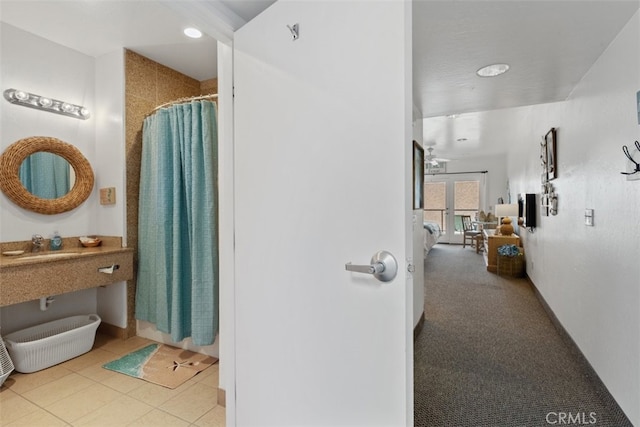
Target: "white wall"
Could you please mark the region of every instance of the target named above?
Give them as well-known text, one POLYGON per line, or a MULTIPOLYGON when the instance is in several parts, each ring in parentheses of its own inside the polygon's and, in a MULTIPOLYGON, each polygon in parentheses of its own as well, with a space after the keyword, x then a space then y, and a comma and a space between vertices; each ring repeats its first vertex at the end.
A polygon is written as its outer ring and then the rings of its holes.
MULTIPOLYGON (((5 24, 1 23, 1 32, 2 89, 15 88, 86 106, 93 114, 95 110, 94 93, 95 80, 94 73, 94 62, 92 58, 5 24)), ((2 151, 17 140, 30 136, 52 136, 76 146, 94 167, 96 161, 95 142, 95 119, 82 120, 15 105, 2 100, 0 107, 2 130, 0 145, 2 151)), ((93 231, 91 224, 97 202, 97 193, 95 189, 83 206, 72 211, 56 215, 45 215, 29 212, 13 204, 4 194, 0 194, 0 241, 30 240, 32 234, 41 234, 48 238, 56 229, 64 236, 85 234, 93 231)))
MULTIPOLYGON (((220 348, 219 388, 224 390, 231 399, 235 392, 233 378, 235 367, 234 353, 235 341, 234 312, 235 298, 234 289, 235 279, 234 272, 235 268, 234 247, 234 177, 233 115, 233 48, 219 41, 218 46, 218 82, 219 104, 218 115, 219 145, 218 150, 219 230, 219 270, 220 330, 218 340, 220 348)), ((235 425, 235 414, 230 412, 227 416, 227 425, 235 425)))
POLYGON ((95 88, 96 106, 93 117, 96 129, 95 140, 95 154, 94 169, 96 173, 96 192, 101 188, 115 187, 116 192, 116 203, 112 205, 104 205, 96 204, 96 233, 104 235, 109 234, 123 237, 123 242, 126 247, 126 155, 124 146, 125 134, 124 122, 125 112, 125 77, 124 50, 119 49, 111 53, 95 58, 95 76, 96 84, 95 88))
POLYGON ((559 197, 558 216, 538 217, 538 226, 533 233, 523 232, 527 263, 527 272, 563 326, 567 330, 634 425, 640 425, 640 270, 640 228, 637 223, 640 207, 640 181, 628 181, 619 173, 627 167, 621 145, 633 146, 633 141, 640 139, 640 127, 637 120, 636 93, 640 88, 640 18, 638 12, 578 85, 567 101, 504 111, 504 120, 515 120, 517 133, 513 135, 514 146, 508 157, 508 175, 511 182, 512 197, 519 192, 540 193, 539 141, 552 126, 558 129, 557 142, 558 178, 552 181, 559 197), (587 207, 595 210, 595 227, 584 226, 584 211, 587 207))
MULTIPOLYGON (((123 235, 124 189, 123 169, 124 144, 122 136, 122 93, 117 90, 123 84, 120 75, 113 72, 119 61, 117 55, 108 55, 98 60, 31 34, 1 22, 0 61, 2 65, 0 73, 1 89, 15 88, 86 106, 93 113, 90 119, 82 120, 10 104, 3 99, 0 102, 0 152, 16 141, 29 136, 52 136, 76 146, 92 165, 96 179, 96 185, 90 197, 79 207, 69 212, 55 215, 44 215, 30 212, 14 205, 4 194, 0 194, 0 241, 13 241, 30 240, 32 234, 41 234, 47 238, 56 229, 64 236, 76 236, 90 234, 123 235), (119 191, 117 207, 108 209, 99 205, 98 187, 103 185, 116 187, 119 191)), ((5 333, 55 318, 81 313, 96 313, 98 290, 92 289, 58 296, 47 312, 39 311, 39 300, 1 308, 0 323, 5 333)), ((110 309, 100 311, 118 326, 127 307, 110 304, 110 309)), ((122 301, 122 289, 117 297, 122 301)))
MULTIPOLYGON (((122 236, 124 246, 126 246, 126 184, 125 131, 124 125, 125 109, 125 83, 124 50, 118 50, 95 59, 96 77, 96 110, 94 116, 96 123, 96 159, 94 168, 99 168, 101 174, 96 174, 95 189, 114 187, 116 196, 116 203, 112 205, 103 205, 97 204, 95 225, 97 229, 96 234, 122 236)), ((119 282, 106 287, 97 289, 97 313, 104 322, 123 328, 127 327, 127 282, 119 282)))
MULTIPOLYGON (((418 323, 424 311, 425 288, 424 287, 424 236, 426 231, 423 226, 424 220, 424 214, 422 209, 413 211, 412 217, 413 225, 413 262, 415 269, 413 276, 413 321, 414 328, 418 323)), ((413 110, 413 139, 422 146, 423 134, 423 120, 420 119, 421 115, 420 111, 414 105, 413 110)))

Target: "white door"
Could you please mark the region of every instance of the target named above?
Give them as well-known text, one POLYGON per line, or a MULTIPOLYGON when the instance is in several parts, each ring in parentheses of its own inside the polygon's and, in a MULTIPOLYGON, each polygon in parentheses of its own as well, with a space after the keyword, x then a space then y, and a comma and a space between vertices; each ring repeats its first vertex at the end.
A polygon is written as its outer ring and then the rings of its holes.
POLYGON ((482 196, 484 192, 483 185, 484 180, 480 179, 477 174, 456 174, 447 176, 429 175, 425 176, 425 220, 440 224, 443 234, 439 239, 440 243, 462 244, 463 240, 462 215, 470 215, 473 221, 480 209, 482 196))
POLYGON ((235 322, 235 419, 237 426, 396 426, 413 424, 412 284, 405 260, 412 250, 411 229, 411 2, 394 0, 381 2, 279 1, 234 34, 235 234, 236 253, 235 322), (379 249, 391 252, 399 264, 396 278, 385 283, 368 274, 346 271, 345 263, 367 264, 379 249), (299 38, 295 41, 291 30, 298 23, 299 38))

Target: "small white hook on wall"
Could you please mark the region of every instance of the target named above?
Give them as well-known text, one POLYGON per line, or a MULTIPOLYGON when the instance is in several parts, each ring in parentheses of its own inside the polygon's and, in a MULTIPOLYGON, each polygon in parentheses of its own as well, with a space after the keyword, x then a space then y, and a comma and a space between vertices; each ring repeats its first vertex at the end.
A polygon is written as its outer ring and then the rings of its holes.
POLYGON ((293 26, 287 25, 287 27, 290 31, 292 35, 293 41, 297 40, 299 37, 299 24, 295 23, 293 26))

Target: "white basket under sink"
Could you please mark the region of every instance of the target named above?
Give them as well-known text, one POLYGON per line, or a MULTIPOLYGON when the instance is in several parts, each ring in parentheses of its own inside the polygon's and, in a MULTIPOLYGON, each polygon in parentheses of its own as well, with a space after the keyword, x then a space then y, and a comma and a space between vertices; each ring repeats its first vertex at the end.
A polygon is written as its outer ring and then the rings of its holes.
POLYGON ((8 334, 4 339, 16 371, 24 373, 32 373, 60 363, 88 352, 93 346, 97 329, 101 321, 100 317, 94 314, 69 317, 38 325, 8 334))

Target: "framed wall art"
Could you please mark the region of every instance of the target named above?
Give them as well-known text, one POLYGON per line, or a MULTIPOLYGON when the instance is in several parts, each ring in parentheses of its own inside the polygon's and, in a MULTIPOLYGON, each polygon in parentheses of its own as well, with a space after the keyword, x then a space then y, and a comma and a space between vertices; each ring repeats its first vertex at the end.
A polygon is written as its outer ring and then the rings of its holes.
POLYGON ((546 160, 547 176, 547 180, 554 180, 557 176, 557 170, 556 143, 557 145, 556 136, 556 128, 551 128, 547 133, 544 138, 544 144, 546 147, 546 160))
POLYGON ((548 180, 547 149, 546 139, 543 136, 540 146, 540 153, 541 171, 542 169, 541 176, 541 184, 545 184, 548 180))
POLYGON ((423 147, 417 142, 413 140, 413 209, 424 209, 424 168, 425 164, 423 147))

